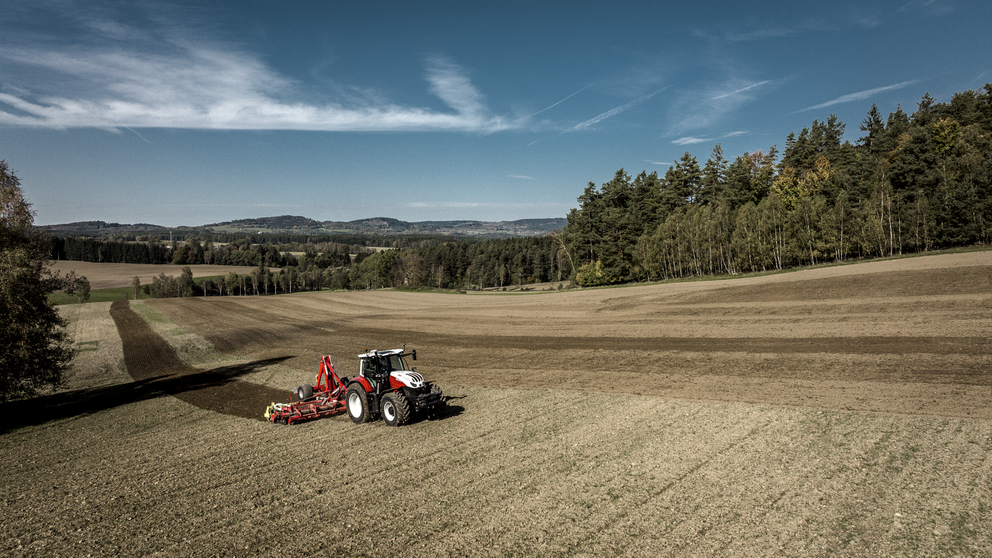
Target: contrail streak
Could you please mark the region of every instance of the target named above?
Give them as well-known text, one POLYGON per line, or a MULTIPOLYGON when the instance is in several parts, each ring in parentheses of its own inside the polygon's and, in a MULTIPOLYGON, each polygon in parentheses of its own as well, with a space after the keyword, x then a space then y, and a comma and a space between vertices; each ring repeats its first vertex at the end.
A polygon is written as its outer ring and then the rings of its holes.
POLYGON ((723 98, 752 89, 759 86, 764 85, 770 82, 770 80, 764 80, 766 81, 759 82, 731 92, 721 95, 712 98, 711 100, 715 100, 723 98))
POLYGON ((583 122, 575 126, 568 131, 580 130, 599 122, 605 119, 616 115, 628 109, 633 106, 651 98, 663 89, 659 89, 659 90, 631 101, 619 107, 617 107, 601 114, 589 120, 583 122))
POLYGON ((548 110, 566 101, 572 97, 578 94, 592 86, 598 82, 593 82, 570 95, 555 103, 531 115, 526 118, 531 118, 548 110))

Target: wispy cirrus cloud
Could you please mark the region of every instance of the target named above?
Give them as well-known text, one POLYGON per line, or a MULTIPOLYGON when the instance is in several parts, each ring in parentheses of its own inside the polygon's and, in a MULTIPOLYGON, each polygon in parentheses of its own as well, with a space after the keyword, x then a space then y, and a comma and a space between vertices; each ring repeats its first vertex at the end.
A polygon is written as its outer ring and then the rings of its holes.
POLYGON ((952 3, 944 1, 932 0, 912 0, 899 8, 896 13, 911 11, 917 12, 928 13, 936 15, 944 15, 954 11, 954 7, 952 3))
MULTIPOLYGON (((729 79, 718 85, 711 85, 685 91, 670 108, 672 125, 669 131, 670 135, 680 135, 690 131, 710 128, 726 116, 734 112, 755 99, 757 95, 774 84, 776 80, 765 80, 753 82, 736 78, 729 79)), ((675 141, 686 141, 696 139, 682 137, 675 141)), ((707 138, 699 141, 712 141, 707 138)))
POLYGON ((681 145, 690 145, 713 141, 713 138, 703 138, 693 137, 684 137, 671 141, 672 144, 681 145))
MULTIPOLYGON (((702 138, 690 136, 682 137, 670 142, 673 144, 680 145, 691 145, 708 142, 715 141, 716 138, 702 138)), ((748 131, 734 131, 719 136, 719 139, 722 139, 739 136, 748 134, 748 131)))
POLYGON ((796 35, 802 32, 804 28, 798 27, 779 27, 775 28, 764 28, 746 32, 728 32, 723 36, 727 41, 734 42, 752 41, 773 38, 787 37, 796 35))
POLYGON ((812 106, 796 111, 792 114, 829 107, 838 104, 868 99, 877 94, 887 91, 903 88, 918 82, 918 80, 912 80, 895 84, 848 94, 836 98, 829 101, 812 106))
POLYGON ((314 102, 299 94, 299 85, 267 65, 255 53, 218 41, 202 40, 203 32, 194 37, 177 28, 165 28, 154 34, 127 31, 124 25, 111 21, 101 24, 90 22, 80 33, 85 40, 65 41, 49 38, 34 45, 20 45, 0 38, 0 63, 8 70, 0 96, 0 125, 23 127, 129 129, 160 128, 251 130, 366 131, 461 131, 489 133, 514 127, 510 121, 492 113, 462 67, 443 57, 431 57, 424 64, 428 90, 452 110, 440 111, 389 102, 376 95, 352 95, 328 102, 314 102))

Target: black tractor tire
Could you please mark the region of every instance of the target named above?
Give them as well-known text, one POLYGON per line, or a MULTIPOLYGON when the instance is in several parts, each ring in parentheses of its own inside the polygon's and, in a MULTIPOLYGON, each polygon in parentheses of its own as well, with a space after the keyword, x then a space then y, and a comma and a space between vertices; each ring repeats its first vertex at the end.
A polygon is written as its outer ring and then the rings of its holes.
POLYGON ((425 414, 428 420, 436 420, 442 418, 446 412, 447 403, 443 395, 440 387, 433 385, 431 388, 431 393, 442 394, 439 402, 427 409, 425 414))
POLYGON ((394 392, 386 394, 382 397, 381 406, 381 412, 384 422, 389 426, 400 426, 408 422, 410 415, 410 408, 406 397, 400 392, 394 392))
POLYGON ((369 421, 370 417, 367 393, 361 385, 357 383, 353 383, 348 389, 346 395, 346 406, 348 415, 354 423, 361 424, 369 421))
POLYGON ((304 401, 309 399, 313 397, 313 386, 307 385, 309 384, 305 384, 297 387, 296 394, 300 401, 304 401))

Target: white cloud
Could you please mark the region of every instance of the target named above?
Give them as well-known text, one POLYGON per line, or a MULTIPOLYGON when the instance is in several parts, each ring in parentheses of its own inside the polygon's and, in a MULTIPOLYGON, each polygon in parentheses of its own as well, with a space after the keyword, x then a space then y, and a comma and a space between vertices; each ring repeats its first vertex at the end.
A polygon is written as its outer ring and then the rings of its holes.
POLYGON ((832 100, 797 111, 795 113, 823 108, 838 104, 855 101, 865 100, 879 93, 891 90, 903 88, 917 82, 919 80, 911 80, 887 86, 857 92, 843 95, 832 100))
POLYGON ((103 25, 113 35, 101 37, 101 41, 57 47, 43 41, 37 46, 15 47, 0 40, 0 62, 21 71, 5 79, 5 88, 0 94, 0 124, 25 127, 74 128, 159 128, 342 131, 390 131, 399 130, 492 132, 510 128, 512 123, 490 113, 482 96, 459 65, 437 56, 426 61, 426 78, 429 90, 453 110, 439 111, 381 101, 376 95, 316 104, 294 95, 297 84, 262 62, 257 55, 222 43, 188 39, 178 31, 165 30, 156 41, 117 41, 124 34, 119 25, 103 25))
POLYGON ((535 178, 525 175, 518 175, 514 174, 512 175, 506 175, 510 178, 520 179, 525 180, 535 180, 535 178))
POLYGON ((712 139, 708 138, 687 137, 683 137, 672 141, 671 143, 678 145, 688 145, 702 143, 712 141, 712 139))
POLYGON ((730 78, 718 85, 685 91, 669 110, 673 123, 668 133, 672 135, 681 135, 687 132, 708 129, 719 123, 725 116, 739 110, 748 103, 754 100, 759 92, 763 92, 776 80, 767 80, 751 82, 736 78, 730 78))

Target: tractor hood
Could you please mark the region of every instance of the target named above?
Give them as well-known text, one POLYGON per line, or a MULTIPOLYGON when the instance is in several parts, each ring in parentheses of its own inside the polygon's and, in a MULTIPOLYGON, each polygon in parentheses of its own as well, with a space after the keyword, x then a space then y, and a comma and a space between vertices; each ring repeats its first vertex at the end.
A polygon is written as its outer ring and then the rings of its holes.
POLYGON ((411 371, 392 371, 390 376, 401 382, 406 386, 412 388, 421 388, 425 386, 425 381, 423 376, 418 373, 411 371))

